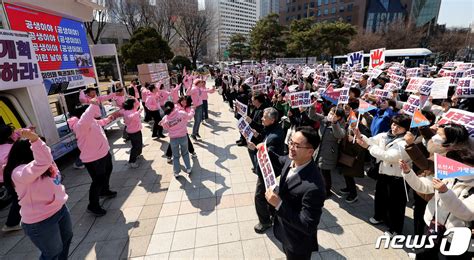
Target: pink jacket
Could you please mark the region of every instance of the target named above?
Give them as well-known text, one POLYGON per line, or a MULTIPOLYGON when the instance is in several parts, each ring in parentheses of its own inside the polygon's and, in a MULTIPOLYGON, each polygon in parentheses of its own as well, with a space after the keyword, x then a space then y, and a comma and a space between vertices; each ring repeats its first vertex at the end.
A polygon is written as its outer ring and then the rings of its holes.
POLYGON ((212 93, 211 94, 215 92, 215 89, 211 89, 203 88, 201 90, 201 94, 200 96, 202 100, 208 100, 208 93, 212 93))
POLYGON ((7 143, 0 145, 0 183, 3 183, 4 178, 3 177, 3 171, 5 166, 7 162, 9 153, 13 144, 7 143))
POLYGON ((61 183, 61 177, 58 169, 54 163, 50 148, 41 140, 37 140, 30 145, 33 152, 34 160, 30 163, 21 165, 15 168, 12 173, 12 178, 19 200, 20 210, 20 214, 24 223, 29 224, 37 223, 50 217, 60 210, 66 202, 68 198, 64 187, 61 183), (54 172, 52 177, 42 177, 40 176, 48 170, 54 172))
POLYGON ((102 128, 104 126, 111 122, 108 118, 97 120, 94 118, 100 111, 98 106, 91 104, 80 118, 74 117, 67 120, 70 127, 76 135, 78 147, 81 152, 80 158, 84 163, 93 162, 106 156, 110 148, 107 138, 102 128))
POLYGON ((150 111, 154 111, 159 110, 160 106, 159 102, 158 101, 158 93, 160 92, 155 93, 151 93, 150 91, 150 93, 145 100, 145 105, 150 111))
POLYGON ((112 93, 115 95, 110 99, 114 100, 118 108, 122 108, 123 104, 127 98, 126 95, 120 96, 115 93, 112 93))
MULTIPOLYGON (((92 99, 92 98, 85 94, 83 90, 81 90, 79 94, 79 101, 83 104, 90 104, 90 102, 92 99)), ((108 100, 112 99, 115 95, 115 93, 113 93, 106 95, 96 96, 97 101, 101 103, 107 100, 108 100)))
POLYGON ((160 106, 163 107, 164 107, 165 104, 167 100, 168 102, 168 97, 172 94, 168 91, 163 90, 159 90, 158 93, 158 101, 160 106))
POLYGON ((153 93, 150 90, 145 87, 142 87, 141 89, 142 101, 145 102, 146 102, 147 98, 153 93))
POLYGON ((141 117, 141 113, 138 109, 139 103, 135 101, 135 105, 134 109, 130 110, 123 110, 125 109, 120 110, 120 114, 123 116, 125 125, 127 126, 126 131, 126 132, 131 134, 139 132, 142 128, 141 117))
POLYGON ((181 85, 179 84, 177 84, 176 87, 171 90, 171 94, 172 100, 174 103, 178 103, 177 102, 179 98, 179 92, 181 85))
POLYGON ((190 119, 194 116, 194 110, 192 109, 188 112, 183 111, 175 108, 169 115, 165 115, 159 124, 166 130, 168 130, 170 138, 178 138, 183 137, 187 135, 187 124, 190 119))
POLYGON ((202 101, 201 94, 202 93, 201 89, 197 86, 193 85, 193 86, 187 93, 188 96, 191 96, 193 105, 196 107, 202 105, 202 101))

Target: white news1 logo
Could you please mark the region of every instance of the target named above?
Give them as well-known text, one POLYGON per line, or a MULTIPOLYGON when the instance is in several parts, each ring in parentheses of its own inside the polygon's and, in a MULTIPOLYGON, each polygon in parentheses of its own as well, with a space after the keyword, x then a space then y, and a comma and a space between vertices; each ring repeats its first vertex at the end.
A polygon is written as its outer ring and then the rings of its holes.
MULTIPOLYGON (((472 230, 466 227, 454 227, 445 231, 440 245, 440 251, 443 255, 452 256, 460 255, 464 253, 472 246, 471 243, 472 230), (447 248, 448 236, 452 235, 451 244, 448 250, 447 248)), ((382 241, 386 240, 382 247, 386 249, 390 248, 399 249, 408 248, 406 249, 433 248, 435 245, 436 235, 421 235, 423 236, 415 235, 396 235, 392 237, 388 235, 384 235, 377 238, 375 248, 380 250, 382 241)))

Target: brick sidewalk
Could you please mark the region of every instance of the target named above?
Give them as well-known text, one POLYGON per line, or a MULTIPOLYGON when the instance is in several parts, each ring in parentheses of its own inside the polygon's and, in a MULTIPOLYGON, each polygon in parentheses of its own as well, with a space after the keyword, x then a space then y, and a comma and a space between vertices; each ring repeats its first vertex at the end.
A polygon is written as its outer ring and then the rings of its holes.
MULTIPOLYGON (((89 177, 86 170, 75 170, 69 165, 61 171, 65 176, 65 184, 69 197, 68 203, 74 224, 74 236, 70 251, 72 259, 247 259, 270 259, 285 258, 271 230, 262 235, 254 233, 253 227, 257 222, 253 199, 256 177, 250 170, 251 165, 246 148, 234 145, 238 135, 236 122, 227 105, 217 93, 209 96, 210 121, 208 125, 201 126, 202 141, 193 144, 199 157, 194 160, 193 173, 189 179, 184 172, 178 180, 172 178, 172 167, 163 156, 169 140, 157 141, 151 140, 151 129, 144 123, 144 159, 140 161, 140 168, 132 170, 127 167, 129 143, 122 143, 120 130, 109 130, 108 135, 114 157, 114 171, 111 178, 112 189, 118 191, 118 197, 103 202, 108 212, 105 217, 95 218, 84 212, 88 202, 89 177)), ((326 201, 318 233, 320 252, 312 254, 314 259, 408 259, 404 250, 376 250, 374 246, 376 238, 384 232, 366 222, 373 212, 374 181, 366 178, 357 180, 359 191, 359 202, 350 205, 336 195, 326 201)), ((0 259, 37 259, 39 252, 22 232, 0 233, 0 259)), ((343 178, 334 173, 333 181, 336 190, 344 186, 343 178)), ((0 226, 4 223, 8 212, 5 208, 0 213, 0 226)), ((405 223, 406 232, 412 229, 413 224, 410 216, 405 223)), ((412 210, 407 208, 407 217, 412 215, 412 210)))

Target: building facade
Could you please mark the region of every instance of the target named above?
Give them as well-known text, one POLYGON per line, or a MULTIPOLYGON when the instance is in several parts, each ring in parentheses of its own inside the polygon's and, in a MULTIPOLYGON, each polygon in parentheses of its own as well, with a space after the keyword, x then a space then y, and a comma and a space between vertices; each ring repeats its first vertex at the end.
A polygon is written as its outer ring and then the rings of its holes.
POLYGON ((270 14, 271 13, 279 13, 279 8, 280 0, 259 0, 258 3, 258 9, 259 19, 260 19, 270 14))
POLYGON ((208 40, 207 45, 207 58, 210 60, 223 60, 225 52, 229 48, 230 37, 234 34, 238 33, 249 36, 251 30, 255 25, 258 19, 257 6, 257 0, 205 0, 205 8, 210 9, 214 16, 213 20, 216 26, 208 40))
POLYGON ((418 27, 424 26, 428 24, 432 25, 436 25, 437 23, 441 4, 441 0, 401 0, 402 4, 405 6, 408 11, 409 15, 409 21, 414 24, 418 27))
POLYGON ((308 17, 314 17, 315 21, 318 22, 329 21, 327 22, 342 20, 358 27, 362 28, 364 24, 364 18, 367 2, 367 0, 310 0, 312 1, 304 0, 280 0, 280 23, 284 25, 289 25, 292 20, 296 20, 308 17))

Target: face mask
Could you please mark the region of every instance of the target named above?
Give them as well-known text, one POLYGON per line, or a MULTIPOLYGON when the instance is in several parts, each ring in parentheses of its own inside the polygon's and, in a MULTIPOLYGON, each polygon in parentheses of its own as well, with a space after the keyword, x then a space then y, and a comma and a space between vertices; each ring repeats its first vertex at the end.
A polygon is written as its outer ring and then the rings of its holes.
POLYGON ((439 135, 437 134, 433 136, 431 140, 436 144, 441 145, 446 141, 439 135))

